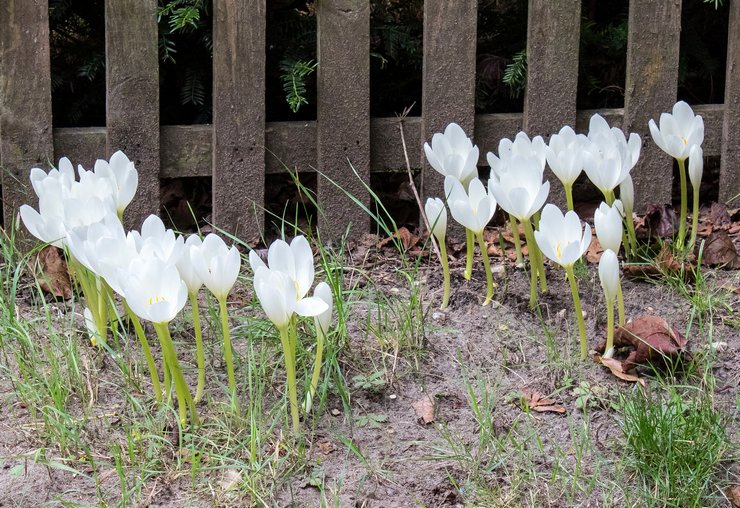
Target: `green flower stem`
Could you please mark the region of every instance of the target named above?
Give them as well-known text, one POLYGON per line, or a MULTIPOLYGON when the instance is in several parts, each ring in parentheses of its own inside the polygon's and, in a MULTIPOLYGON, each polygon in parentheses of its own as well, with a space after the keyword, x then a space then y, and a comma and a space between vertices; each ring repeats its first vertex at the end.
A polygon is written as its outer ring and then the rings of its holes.
MULTIPOLYGON (((167 362, 165 360, 163 363, 163 383, 165 387, 164 396, 165 400, 169 401, 171 396, 172 380, 170 372, 171 372, 167 362)), ((164 351, 163 354, 164 357, 164 351)))
POLYGON ((585 324, 576 281, 572 266, 565 267, 566 273, 570 283, 570 286, 574 303, 576 317, 579 329, 580 339, 580 346, 581 360, 586 360, 588 351, 587 338, 585 324))
POLYGON ((179 418, 181 425, 187 424, 187 414, 190 409, 191 423, 198 426, 199 421, 193 400, 188 388, 179 364, 169 330, 168 323, 153 323, 161 344, 164 356, 174 382, 178 403, 179 418))
POLYGON ((626 321, 625 310, 622 288, 621 280, 620 278, 617 287, 617 298, 619 317, 619 325, 623 327, 626 321))
POLYGON ((692 220, 692 228, 690 240, 687 249, 688 252, 692 252, 696 243, 698 229, 699 211, 699 189, 694 187, 693 192, 693 197, 692 220))
POLYGON ((443 238, 439 243, 440 254, 443 273, 443 300, 440 308, 443 309, 449 305, 449 301, 451 289, 450 276, 448 257, 445 240, 443 238))
POLYGON ((565 194, 566 194, 567 206, 569 211, 573 211, 574 209, 574 205, 572 193, 572 184, 564 184, 565 194))
POLYGON ((606 300, 607 307, 607 340, 605 348, 604 356, 610 359, 613 355, 614 329, 614 302, 608 299, 606 300))
POLYGON ((196 353, 197 358, 198 378, 196 392, 193 402, 197 403, 202 399, 205 385, 205 358, 199 308, 197 298, 197 291, 189 294, 189 299, 191 304, 191 308, 195 333, 196 353))
POLYGON ((220 313, 224 344, 224 354, 227 370, 228 381, 233 408, 238 410, 239 406, 236 390, 235 372, 233 362, 233 357, 228 320, 228 315, 226 303, 226 298, 219 298, 220 313))
POLYGON ((316 351, 316 355, 311 382, 306 399, 305 412, 308 413, 311 411, 315 393, 317 389, 323 360, 323 352, 325 337, 325 333, 318 323, 316 323, 317 340, 316 351))
POLYGON ((533 255, 533 245, 536 248, 532 227, 529 221, 525 220, 523 223, 527 246, 530 256, 530 300, 529 305, 533 310, 537 304, 537 283, 538 273, 537 264, 534 257, 536 254, 533 255))
POLYGON ((516 256, 516 266, 523 266, 524 263, 522 249, 521 245, 521 241, 519 237, 518 224, 516 217, 509 213, 509 221, 512 233, 515 248, 516 256))
POLYGON ((154 393, 155 399, 158 403, 162 404, 162 391, 158 375, 158 371, 147 339, 140 320, 133 312, 124 300, 123 304, 125 312, 129 320, 133 323, 136 334, 139 341, 147 363, 154 393))
POLYGON ((606 201, 607 205, 611 207, 613 204, 615 200, 615 195, 613 190, 610 190, 603 193, 606 201))
POLYGON ((687 180, 685 164, 685 160, 678 160, 681 194, 680 214, 679 223, 679 228, 677 240, 677 245, 680 251, 683 249, 686 234, 687 212, 687 180))
MULTIPOLYGON (((536 262, 537 273, 540 281, 540 292, 547 292, 547 286, 544 262, 544 258, 535 240, 530 246, 528 243, 528 249, 530 257, 530 264, 536 262)), ((537 211, 532 217, 535 229, 539 229, 539 225, 541 212, 537 211)))
POLYGON ((630 244, 632 257, 637 254, 637 242, 632 209, 625 209, 625 219, 627 228, 628 236, 628 240, 630 244))
POLYGON ((97 298, 97 305, 98 313, 96 317, 93 312, 93 316, 96 320, 96 325, 101 336, 103 343, 107 343, 108 315, 108 305, 107 296, 104 285, 105 284, 102 278, 95 276, 95 283, 97 298))
POLYGON ((291 324, 279 330, 282 345, 284 353, 286 369, 286 373, 289 395, 289 401, 294 434, 297 435, 300 429, 300 423, 297 397, 296 376, 295 353, 294 345, 291 337, 292 333, 288 330, 294 326, 291 320, 291 324))
POLYGON ((472 276, 472 272, 474 249, 475 243, 474 234, 472 231, 466 228, 466 245, 467 249, 466 256, 466 267, 463 275, 466 280, 470 280, 472 276))
POLYGON ((481 253, 486 274, 487 286, 486 298, 484 301, 483 306, 488 305, 492 299, 494 290, 489 258, 487 251, 487 247, 482 232, 476 234, 481 253))

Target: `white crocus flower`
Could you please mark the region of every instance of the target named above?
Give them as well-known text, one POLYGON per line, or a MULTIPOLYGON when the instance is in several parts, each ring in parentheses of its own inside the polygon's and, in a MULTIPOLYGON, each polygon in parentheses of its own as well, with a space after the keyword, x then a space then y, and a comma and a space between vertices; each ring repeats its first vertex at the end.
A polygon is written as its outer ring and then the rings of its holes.
POLYGON ((477 165, 479 157, 479 150, 458 124, 452 123, 446 127, 444 133, 435 133, 432 138, 431 147, 429 143, 424 143, 424 150, 430 165, 438 172, 444 176, 453 176, 462 182, 466 188, 477 175, 477 165))
MULTIPOLYGON (((463 184, 453 177, 449 176, 445 178, 445 192, 452 216, 477 238, 484 266, 487 282, 487 292, 483 305, 490 303, 493 295, 493 284, 492 277, 486 244, 483 237, 483 231, 495 212, 496 206, 496 201, 491 190, 493 179, 488 180, 488 192, 478 178, 470 183, 468 193, 464 189, 463 184)), ((445 299, 442 306, 447 305, 445 299)), ((449 284, 446 279, 445 284, 449 284)))
POLYGON ((187 237, 184 243, 183 252, 176 264, 179 272, 183 280, 187 285, 189 294, 196 294, 203 285, 203 281, 194 267, 190 257, 190 250, 196 248, 202 247, 203 241, 196 233, 187 237))
POLYGON ((615 200, 611 207, 606 202, 602 202, 598 208, 594 211, 594 223, 596 234, 600 244, 605 250, 610 249, 615 252, 619 251, 622 239, 622 220, 624 212, 622 204, 620 200, 615 200))
POLYGON ((436 238, 439 243, 439 249, 440 259, 443 270, 443 298, 441 308, 446 308, 449 302, 450 290, 450 276, 447 251, 446 248, 447 211, 444 202, 439 198, 428 198, 425 207, 425 213, 432 229, 432 233, 436 238))
POLYGON ((432 229, 432 233, 441 244, 445 242, 447 226, 447 211, 444 202, 439 198, 428 198, 425 204, 425 214, 432 229))
POLYGON ((249 258, 250 265, 255 274, 259 266, 269 266, 269 269, 279 271, 285 274, 293 281, 299 299, 305 296, 313 285, 315 272, 313 254, 310 245, 304 236, 300 235, 294 238, 290 244, 280 239, 273 241, 268 250, 268 265, 266 265, 255 251, 250 251, 249 258))
POLYGON ((498 181, 493 178, 489 180, 489 189, 499 206, 522 222, 527 220, 543 206, 549 193, 550 185, 548 181, 542 182, 542 170, 535 157, 513 156, 509 161, 507 171, 501 173, 498 181))
POLYGON ((619 286, 619 270, 620 270, 618 257, 614 251, 610 249, 606 249, 602 254, 600 259, 598 271, 602 288, 605 294, 606 300, 613 305, 616 298, 619 286))
POLYGON ((542 211, 538 230, 533 233, 540 249, 544 255, 561 266, 566 267, 572 267, 588 248, 591 241, 591 227, 587 224, 581 227, 581 222, 575 211, 569 211, 564 215, 558 207, 552 204, 547 204, 542 211))
POLYGON ((691 147, 695 145, 702 145, 704 138, 704 125, 703 118, 699 115, 695 115, 691 107, 685 101, 679 101, 673 106, 672 113, 661 113, 659 127, 652 118, 649 122, 650 132, 656 144, 665 152, 674 158, 682 161, 689 157, 691 147))
POLYGON ((132 200, 136 192, 138 184, 138 173, 133 162, 121 151, 117 151, 111 157, 109 162, 101 159, 97 160, 94 166, 94 174, 109 181, 113 191, 113 196, 117 212, 120 216, 128 205, 132 200))
POLYGON ((544 140, 540 135, 530 139, 526 133, 522 131, 517 134, 513 141, 507 138, 500 139, 498 150, 498 156, 491 152, 487 152, 487 160, 491 168, 491 175, 497 179, 500 179, 502 173, 509 171, 509 161, 514 157, 533 157, 538 161, 541 173, 544 171, 547 154, 547 146, 544 140))
POLYGON ((48 191, 54 191, 59 192, 68 191, 75 182, 75 175, 73 166, 71 162, 68 158, 64 157, 59 160, 58 168, 52 168, 48 173, 39 168, 32 168, 30 174, 30 180, 35 193, 39 198, 44 193, 48 191))
POLYGON ((184 306, 187 300, 187 287, 181 278, 174 264, 168 264, 156 257, 139 257, 132 261, 126 272, 119 277, 122 283, 123 295, 128 305, 135 314, 142 319, 159 324, 171 322, 184 306))
POLYGON ((693 145, 690 150, 688 173, 689 174, 689 178, 695 193, 698 195, 703 173, 703 151, 701 147, 697 145, 693 145))
POLYGON ((136 231, 131 231, 131 235, 134 239, 136 243, 138 251, 143 255, 156 256, 164 261, 168 264, 176 264, 180 259, 184 251, 184 237, 175 234, 173 230, 166 228, 163 222, 158 216, 151 214, 145 220, 142 225, 140 233, 136 231))
POLYGON ((312 317, 320 315, 328 310, 328 304, 318 297, 310 297, 298 298, 293 280, 284 272, 267 268, 266 266, 258 266, 254 275, 254 284, 255 292, 265 313, 268 317, 279 330, 286 330, 293 315, 297 314, 306 317, 312 317))
MULTIPOLYGON (((497 203, 492 193, 486 189, 480 181, 476 179, 470 183, 468 192, 466 192, 461 182, 449 175, 445 180, 445 193, 448 197, 447 201, 453 218, 462 225, 476 234, 480 234, 494 215, 497 203)), ((489 190, 493 181, 489 180, 489 190)))
POLYGON ((620 271, 619 262, 616 253, 610 249, 606 249, 603 253, 600 260, 598 270, 601 285, 605 295, 607 310, 607 341, 604 356, 608 358, 613 355, 614 317, 614 304, 615 300, 621 293, 620 271))
POLYGON ((565 189, 569 209, 573 209, 572 187, 575 182, 583 170, 583 149, 589 141, 585 135, 581 134, 576 134, 570 126, 564 126, 559 132, 551 137, 546 152, 547 162, 551 170, 561 182, 565 189))
POLYGON ((621 130, 615 127, 611 129, 605 119, 596 113, 591 117, 588 137, 589 141, 584 147, 583 158, 584 171, 595 186, 610 200, 615 188, 621 184, 638 161, 641 149, 641 139, 636 133, 630 133, 628 141, 621 130))
POLYGON ((228 247, 218 235, 211 233, 204 238, 202 245, 192 245, 189 251, 190 259, 194 270, 201 279, 206 287, 211 291, 218 300, 225 300, 237 280, 241 263, 241 259, 238 250, 235 246, 228 247))
POLYGON ((589 247, 591 240, 591 228, 587 223, 582 228, 580 219, 575 211, 569 211, 564 215, 558 207, 552 204, 547 204, 542 212, 539 224, 539 230, 534 232, 536 242, 541 252, 550 259, 564 268, 568 278, 575 309, 575 314, 579 329, 581 359, 584 360, 587 356, 587 338, 584 318, 582 312, 578 290, 573 268, 575 263, 589 247))

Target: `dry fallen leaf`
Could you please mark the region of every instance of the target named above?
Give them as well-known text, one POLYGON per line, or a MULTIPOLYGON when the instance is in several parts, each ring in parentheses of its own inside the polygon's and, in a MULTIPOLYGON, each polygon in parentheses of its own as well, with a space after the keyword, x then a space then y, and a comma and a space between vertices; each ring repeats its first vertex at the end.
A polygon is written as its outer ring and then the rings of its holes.
POLYGON ((378 247, 382 248, 392 241, 394 238, 400 240, 405 252, 414 247, 419 242, 420 238, 419 236, 412 234, 405 226, 398 229, 396 233, 395 232, 393 236, 385 238, 378 243, 378 247))
POLYGON ((736 507, 740 507, 740 485, 733 485, 728 487, 726 491, 727 497, 732 503, 736 507))
POLYGON ((678 230, 678 218, 671 205, 662 205, 648 204, 646 207, 646 212, 644 217, 644 221, 650 237, 657 238, 674 238, 678 230))
POLYGON ((719 230, 713 233, 706 241, 703 252, 702 259, 704 263, 710 266, 722 266, 733 269, 740 269, 740 257, 734 245, 727 232, 719 230))
POLYGON ((528 389, 529 388, 523 388, 521 393, 525 396, 521 399, 527 408, 536 412, 549 412, 561 414, 565 414, 566 411, 564 407, 553 400, 545 397, 540 392, 528 389))
POLYGON ((431 397, 425 395, 412 404, 412 406, 417 416, 419 423, 424 425, 432 423, 434 420, 435 405, 431 397))
MULTIPOLYGON (((683 353, 687 343, 686 339, 676 328, 671 326, 662 318, 658 316, 644 316, 629 322, 622 327, 616 326, 614 336, 614 345, 615 349, 626 347, 631 347, 633 350, 622 364, 623 371, 627 372, 641 364, 648 363, 654 360, 663 360, 667 358, 674 358, 683 353)), ((605 341, 596 348, 598 352, 603 352, 605 348, 605 341)))
POLYGON ((600 244, 597 237, 594 234, 591 242, 586 252, 586 258, 589 263, 598 263, 600 259, 604 249, 600 244))
POLYGON ((41 250, 37 256, 38 262, 37 279, 42 290, 56 297, 61 297, 65 299, 71 298, 72 294, 72 288, 66 262, 62 252, 59 248, 49 245, 41 250))
POLYGON ((596 363, 600 363, 609 369, 612 373, 614 375, 620 379, 630 382, 638 382, 645 388, 645 381, 637 375, 629 374, 625 373, 622 362, 614 358, 605 358, 598 355, 595 359, 596 363))

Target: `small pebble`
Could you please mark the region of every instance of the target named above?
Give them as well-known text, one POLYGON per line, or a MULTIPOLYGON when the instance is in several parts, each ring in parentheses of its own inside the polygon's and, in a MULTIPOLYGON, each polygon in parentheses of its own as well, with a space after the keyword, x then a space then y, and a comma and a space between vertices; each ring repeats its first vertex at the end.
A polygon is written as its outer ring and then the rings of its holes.
POLYGON ((331 414, 336 417, 337 416, 338 416, 342 413, 337 409, 335 408, 331 410, 331 414))
POLYGON ((388 397, 392 400, 394 400, 398 397, 397 396, 396 394, 392 394, 388 397))
POLYGON ((443 312, 438 311, 434 311, 432 315, 432 317, 435 321, 444 322, 446 321, 446 314, 443 312))

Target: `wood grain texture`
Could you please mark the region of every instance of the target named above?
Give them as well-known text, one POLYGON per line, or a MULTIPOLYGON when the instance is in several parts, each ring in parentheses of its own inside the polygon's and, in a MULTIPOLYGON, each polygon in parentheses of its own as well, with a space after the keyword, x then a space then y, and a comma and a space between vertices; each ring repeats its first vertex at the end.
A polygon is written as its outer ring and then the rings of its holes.
MULTIPOLYGON (((450 122, 458 123, 470 137, 474 137, 477 22, 477 0, 424 0, 424 9, 422 89, 422 122, 420 143, 430 142, 434 133, 443 131, 450 122)), ((444 178, 427 163, 423 150, 421 150, 422 182, 422 198, 442 195, 444 178)), ((487 148, 479 146, 480 151, 484 152, 487 148)))
POLYGON ((740 194, 740 145, 738 141, 738 133, 740 133, 740 0, 731 0, 729 5, 728 46, 727 55, 723 129, 721 138, 722 144, 720 171, 719 201, 725 202, 740 194))
POLYGON ((318 177, 318 198, 324 213, 319 215, 319 227, 323 235, 329 238, 338 238, 350 225, 352 236, 358 236, 368 230, 369 219, 366 213, 346 195, 345 191, 366 205, 369 205, 369 195, 363 184, 369 184, 370 165, 369 56, 370 0, 319 0, 317 11, 318 32, 317 115, 317 161, 319 170, 343 189, 339 189, 325 178, 318 177))
POLYGON ((260 234, 264 223, 265 151, 265 55, 266 9, 265 0, 214 0, 213 103, 213 219, 216 226, 249 240, 260 234))
MULTIPOLYGON (((552 134, 557 133, 565 124, 575 128, 576 120, 576 101, 578 80, 581 0, 529 0, 528 10, 527 57, 527 83, 524 101, 524 130, 531 137, 541 134, 547 142, 552 134)), ((565 192, 558 178, 549 169, 544 177, 551 183, 549 201, 564 207, 566 203, 565 192)))
POLYGON ((671 202, 671 185, 673 173, 673 161, 651 139, 647 122, 652 118, 657 120, 662 112, 670 111, 676 100, 677 91, 681 13, 681 0, 629 0, 628 41, 623 131, 639 133, 643 141, 641 157, 631 174, 635 185, 636 210, 641 211, 647 202, 662 204, 671 202))
POLYGON ((35 207, 38 203, 28 179, 31 167, 39 167, 48 170, 53 157, 48 6, 46 0, 0 0, 0 169, 2 176, 2 202, 5 225, 10 224, 21 204, 28 203, 35 207))
POLYGON ((120 149, 134 162, 139 175, 139 182, 136 195, 126 211, 124 219, 127 226, 138 228, 147 215, 159 213, 159 75, 157 9, 157 0, 105 0, 106 75, 106 95, 107 156, 120 149))

